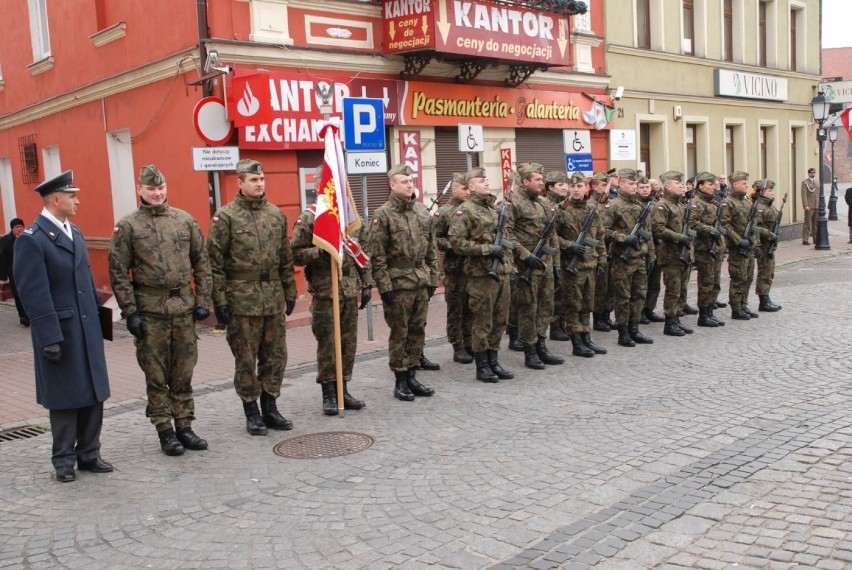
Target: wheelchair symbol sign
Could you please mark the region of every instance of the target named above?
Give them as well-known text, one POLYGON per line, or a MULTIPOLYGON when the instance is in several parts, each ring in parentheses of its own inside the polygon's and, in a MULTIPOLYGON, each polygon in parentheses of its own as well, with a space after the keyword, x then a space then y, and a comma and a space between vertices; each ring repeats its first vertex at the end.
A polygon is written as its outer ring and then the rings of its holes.
POLYGON ((565 156, 566 170, 568 173, 577 172, 583 172, 590 175, 593 170, 593 158, 591 154, 569 154, 565 156))
POLYGON ((585 130, 563 129, 563 138, 564 154, 592 154, 590 131, 585 130))

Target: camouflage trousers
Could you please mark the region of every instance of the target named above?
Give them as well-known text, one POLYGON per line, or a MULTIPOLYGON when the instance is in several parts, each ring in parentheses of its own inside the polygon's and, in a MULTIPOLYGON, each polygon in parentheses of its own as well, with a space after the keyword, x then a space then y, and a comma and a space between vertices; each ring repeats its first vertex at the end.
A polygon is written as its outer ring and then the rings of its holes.
POLYGON ((589 317, 595 297, 595 269, 577 269, 576 275, 566 272, 560 282, 560 287, 565 308, 566 331, 572 334, 590 332, 589 323, 589 317))
POLYGON ((553 315, 554 297, 554 279, 551 270, 541 274, 532 273, 529 283, 522 278, 516 281, 512 304, 517 306, 518 330, 518 336, 520 341, 528 345, 535 344, 539 337, 545 337, 553 315))
POLYGON ((688 287, 690 280, 693 264, 692 260, 690 260, 689 264, 683 267, 682 271, 681 286, 680 294, 679 295, 677 308, 679 314, 682 311, 687 303, 687 299, 688 287))
POLYGON ((469 296, 469 305, 472 315, 471 346, 474 352, 478 353, 490 350, 499 350, 501 338, 507 323, 509 310, 510 296, 510 284, 506 276, 499 283, 488 277, 467 277, 467 292, 469 296))
POLYGON ((698 290, 697 301, 699 307, 704 307, 713 306, 717 300, 721 289, 720 285, 721 269, 724 256, 721 247, 715 257, 709 254, 700 253, 696 255, 697 269, 697 280, 698 290))
POLYGON ((244 402, 253 402, 264 392, 278 398, 287 362, 287 354, 285 320, 283 313, 263 316, 253 316, 233 315, 228 323, 226 337, 235 359, 235 367, 234 384, 236 392, 244 402))
POLYGON ((646 297, 645 302, 645 309, 651 311, 656 308, 661 290, 662 270, 661 266, 655 265, 652 271, 648 273, 646 297))
POLYGON ((394 302, 383 306, 384 319, 390 329, 389 334, 389 368, 395 372, 400 372, 419 367, 419 358, 422 353, 425 340, 425 330, 428 308, 429 297, 425 286, 411 290, 394 290, 394 302))
MULTIPOLYGON (((311 329, 317 341, 317 383, 336 382, 336 363, 334 341, 334 319, 333 302, 331 298, 325 298, 313 297, 311 307, 311 329)), ((340 320, 342 375, 343 381, 348 382, 351 378, 357 349, 358 331, 358 301, 356 297, 345 298, 340 297, 340 320)))
POLYGON ((729 253, 728 260, 728 270, 730 279, 729 288, 729 300, 732 311, 743 308, 748 305, 748 297, 753 279, 755 262, 753 253, 750 253, 747 258, 739 254, 736 248, 729 253))
POLYGON ((444 280, 444 290, 446 303, 447 319, 446 329, 448 340, 455 348, 471 346, 471 330, 472 318, 467 289, 467 277, 463 274, 446 274, 444 280))
POLYGON ((595 287, 594 312, 599 313, 609 313, 613 307, 611 285, 611 272, 614 260, 610 259, 607 270, 601 280, 596 280, 595 287))
POLYGON ((555 282, 554 287, 554 295, 553 322, 557 323, 567 317, 568 308, 566 302, 565 303, 566 296, 570 294, 568 289, 566 280, 570 273, 563 268, 562 273, 562 277, 559 282, 555 282))
POLYGON ((677 261, 674 263, 663 265, 661 269, 663 279, 663 283, 665 287, 663 308, 665 317, 675 317, 682 307, 681 302, 684 291, 684 279, 688 279, 688 272, 690 268, 677 261))
POLYGON ((774 257, 770 258, 766 253, 762 252, 755 259, 757 272, 756 279, 756 295, 768 295, 770 291, 774 278, 775 266, 775 261, 774 257))
POLYGON ((194 403, 191 382, 194 368, 197 361, 197 340, 195 324, 192 313, 173 316, 144 313, 143 318, 147 328, 147 333, 144 338, 135 340, 137 362, 145 375, 147 399, 146 415, 157 428, 171 427, 171 421, 174 420, 177 428, 189 426, 194 419, 194 403))
POLYGON ((645 302, 647 289, 647 275, 644 261, 630 262, 624 262, 619 257, 615 257, 610 275, 610 286, 612 291, 615 308, 615 324, 619 326, 639 322, 645 302))

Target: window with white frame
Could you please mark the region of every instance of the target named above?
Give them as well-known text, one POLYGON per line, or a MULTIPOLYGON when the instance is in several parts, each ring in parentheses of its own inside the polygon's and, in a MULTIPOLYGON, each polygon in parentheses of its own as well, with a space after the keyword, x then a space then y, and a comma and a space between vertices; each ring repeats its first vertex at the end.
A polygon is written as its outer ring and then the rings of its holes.
POLYGON ((27 0, 28 6, 30 25, 32 49, 34 63, 51 56, 47 14, 46 0, 27 0))

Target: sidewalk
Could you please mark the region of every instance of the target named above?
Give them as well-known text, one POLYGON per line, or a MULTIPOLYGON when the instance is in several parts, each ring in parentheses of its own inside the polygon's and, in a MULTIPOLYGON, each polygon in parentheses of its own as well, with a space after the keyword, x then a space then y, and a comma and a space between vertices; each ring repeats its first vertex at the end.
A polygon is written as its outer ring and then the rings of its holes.
MULTIPOLYGON (((0 304, 0 392, 3 396, 0 412, 0 429, 9 429, 29 423, 46 423, 47 411, 35 402, 32 349, 29 330, 19 326, 14 304, 9 301, 0 304)), ((144 377, 136 361, 133 340, 120 322, 116 324, 116 341, 104 343, 112 395, 107 402, 107 409, 145 403, 145 386, 144 377)), ((198 346, 199 356, 193 379, 196 391, 216 389, 229 385, 233 375, 234 361, 223 332, 214 330, 210 327, 200 327, 198 346)), ((310 329, 310 317, 308 301, 299 301, 295 313, 287 320, 291 324, 287 331, 288 371, 284 380, 286 385, 291 371, 315 365, 316 342, 310 329)), ((780 244, 776 254, 777 266, 789 265, 807 259, 843 255, 852 252, 852 244, 848 244, 848 231, 844 205, 839 221, 829 222, 831 251, 815 251, 813 247, 804 247, 797 238, 780 244)), ((363 310, 359 321, 358 355, 387 350, 388 329, 379 306, 373 309, 374 340, 368 340, 367 316, 363 310)), ((439 291, 430 304, 426 334, 428 355, 428 341, 445 337, 446 307, 443 296, 439 291)), ((727 270, 723 268, 722 298, 727 294, 727 270)), ((690 295, 695 296, 695 285, 690 287, 690 295)))

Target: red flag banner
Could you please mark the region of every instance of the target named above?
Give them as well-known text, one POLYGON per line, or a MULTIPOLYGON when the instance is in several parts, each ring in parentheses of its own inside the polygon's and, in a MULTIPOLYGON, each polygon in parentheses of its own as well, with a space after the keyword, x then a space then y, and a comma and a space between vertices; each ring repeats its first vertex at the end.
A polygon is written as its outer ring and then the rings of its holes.
POLYGON ((314 227, 313 244, 332 255, 340 271, 343 253, 355 249, 351 243, 347 245, 347 240, 356 244, 349 234, 362 226, 348 183, 342 147, 339 137, 340 119, 335 117, 321 126, 320 134, 325 144, 324 160, 322 174, 317 189, 317 197, 314 227))
POLYGON ((850 111, 852 111, 852 107, 848 107, 840 114, 841 121, 850 139, 852 139, 852 128, 850 128, 850 111))

